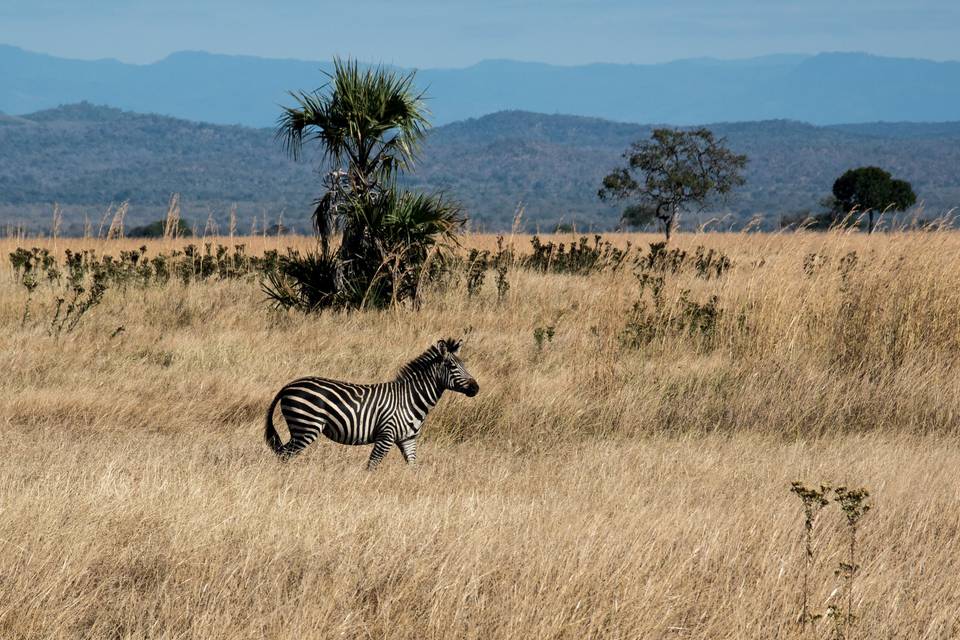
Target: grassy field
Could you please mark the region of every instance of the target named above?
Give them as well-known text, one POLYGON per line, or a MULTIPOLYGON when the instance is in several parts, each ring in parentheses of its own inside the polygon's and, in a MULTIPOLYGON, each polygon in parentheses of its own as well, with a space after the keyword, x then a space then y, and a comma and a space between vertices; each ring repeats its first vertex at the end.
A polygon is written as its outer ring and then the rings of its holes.
MULTIPOLYGON (((23 322, 25 294, 5 257, 19 244, 53 246, 53 240, 0 240, 0 435, 0 638, 757 638, 832 637, 830 620, 803 636, 798 625, 803 567, 803 516, 791 480, 870 488, 873 507, 859 526, 851 637, 931 639, 960 637, 960 235, 945 232, 906 234, 680 234, 673 245, 691 251, 700 244, 729 256, 733 267, 719 278, 698 278, 693 267, 663 274, 660 307, 630 267, 576 276, 510 268, 508 294, 500 300, 491 272, 479 294, 469 297, 462 276, 428 291, 422 309, 307 316, 270 310, 256 278, 111 288, 72 331, 50 336, 56 289, 40 284, 23 322), (394 451, 374 474, 363 469, 369 450, 320 442, 291 464, 280 465, 262 442, 263 413, 277 389, 293 377, 314 374, 360 381, 383 380, 441 336, 467 336, 462 356, 482 387, 478 397, 445 396, 424 427, 418 468, 408 468, 394 451)), ((809 602, 817 612, 846 601, 834 569, 847 553, 842 515, 833 505, 817 521, 809 602)), ((140 242, 58 239, 55 250, 89 248, 115 254, 140 242)), ((250 252, 312 244, 310 238, 242 238, 250 252)), ((636 235, 609 238, 642 248, 659 237, 636 235)), ((495 248, 493 236, 468 236, 465 247, 495 248)), ((147 242, 150 255, 174 245, 147 242)), ((528 237, 506 239, 526 252, 528 237)))

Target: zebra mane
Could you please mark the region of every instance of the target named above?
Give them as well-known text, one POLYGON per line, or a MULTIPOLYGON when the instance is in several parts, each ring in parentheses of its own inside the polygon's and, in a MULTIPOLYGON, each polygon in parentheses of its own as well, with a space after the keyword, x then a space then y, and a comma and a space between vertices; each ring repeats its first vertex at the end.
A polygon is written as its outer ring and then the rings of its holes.
MULTIPOLYGON (((396 381, 402 381, 411 379, 422 373, 426 372, 437 362, 442 359, 443 356, 438 348, 437 344, 434 344, 417 357, 405 364, 400 368, 396 377, 396 381)), ((448 352, 454 353, 460 348, 460 341, 448 338, 443 340, 448 352)))

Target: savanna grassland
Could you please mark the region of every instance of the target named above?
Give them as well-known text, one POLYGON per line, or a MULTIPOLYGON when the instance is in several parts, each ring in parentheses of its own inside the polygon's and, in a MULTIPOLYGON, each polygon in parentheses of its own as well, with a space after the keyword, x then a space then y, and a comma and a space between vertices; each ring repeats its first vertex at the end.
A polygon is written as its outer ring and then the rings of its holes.
MULTIPOLYGON (((307 315, 270 309, 256 276, 112 285, 72 328, 53 329, 59 285, 40 281, 23 318, 27 293, 5 257, 18 246, 53 246, 53 239, 1 241, 0 303, 0 638, 828 638, 833 622, 822 618, 811 633, 800 632, 804 545, 802 503, 789 491, 791 480, 869 488, 872 508, 859 523, 849 638, 948 639, 960 633, 960 235, 951 232, 879 234, 837 233, 678 235, 671 245, 689 252, 684 260, 647 261, 653 236, 610 236, 614 244, 635 246, 620 267, 575 274, 501 264, 509 289, 498 291, 495 268, 469 287, 466 266, 427 286, 421 308, 307 315), (366 382, 390 378, 401 364, 444 336, 466 336, 462 356, 482 387, 476 398, 447 394, 424 426, 418 467, 409 469, 393 451, 374 474, 363 470, 369 450, 320 442, 290 464, 279 464, 261 440, 264 411, 282 383, 309 373, 366 382), (698 265, 693 252, 701 245, 730 261, 698 265)), ((841 511, 831 504, 816 520, 808 602, 815 613, 848 601, 847 586, 833 573, 848 551, 841 511)), ((58 239, 54 254, 86 247, 114 255, 140 242, 58 239)), ((249 254, 313 242, 306 238, 244 238, 249 254)), ((467 236, 464 245, 496 251, 496 237, 467 236)), ((529 237, 507 237, 518 255, 529 252, 529 237)), ((146 256, 173 249, 171 242, 155 241, 146 256)))

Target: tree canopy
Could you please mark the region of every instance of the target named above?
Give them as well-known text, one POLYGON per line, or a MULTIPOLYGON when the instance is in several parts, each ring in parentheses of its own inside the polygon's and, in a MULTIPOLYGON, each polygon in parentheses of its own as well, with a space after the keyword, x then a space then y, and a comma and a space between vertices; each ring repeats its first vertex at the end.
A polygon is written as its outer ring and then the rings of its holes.
POLYGON ((746 166, 747 156, 733 153, 726 146, 724 139, 717 139, 709 129, 683 130, 682 129, 654 129, 649 141, 635 142, 624 155, 629 165, 616 169, 605 177, 598 195, 603 200, 636 198, 637 202, 626 209, 622 220, 628 224, 639 225, 657 218, 661 221, 668 241, 677 217, 682 210, 695 206, 701 208, 705 206, 711 196, 727 194, 735 187, 745 183, 740 171, 746 166))
POLYGON ((868 234, 873 232, 875 214, 889 210, 902 211, 916 204, 917 197, 910 183, 903 180, 894 179, 890 173, 878 167, 868 166, 847 171, 835 181, 832 190, 835 201, 835 214, 844 215, 854 212, 866 212, 868 216, 868 234))

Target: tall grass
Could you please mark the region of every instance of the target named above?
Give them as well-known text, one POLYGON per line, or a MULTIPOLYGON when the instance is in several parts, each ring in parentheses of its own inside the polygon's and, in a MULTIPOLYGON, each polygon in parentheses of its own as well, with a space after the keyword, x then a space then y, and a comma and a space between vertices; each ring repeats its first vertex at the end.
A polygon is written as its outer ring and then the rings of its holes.
MULTIPOLYGON (((694 267, 662 274, 663 313, 672 318, 716 295, 717 312, 711 334, 665 329, 641 344, 623 340, 637 302, 650 296, 630 268, 574 276, 510 268, 504 292, 492 274, 472 296, 461 273, 428 289, 421 308, 307 316, 270 310, 255 278, 111 289, 73 333, 56 336, 21 318, 26 292, 4 262, 0 271, 0 429, 5 441, 0 486, 0 637, 772 638, 797 636, 804 539, 796 529, 802 514, 785 489, 797 478, 871 488, 874 510, 857 533, 856 628, 861 637, 951 638, 960 633, 960 553, 955 471, 960 461, 960 236, 946 232, 905 234, 678 235, 676 245, 691 252, 699 244, 727 255, 733 265, 719 277, 699 278, 694 267), (278 466, 260 442, 261 417, 274 391, 294 376, 317 374, 362 381, 384 379, 439 336, 469 334, 462 353, 482 387, 477 398, 445 397, 425 426, 421 468, 410 470, 392 453, 374 475, 362 472, 367 451, 321 442, 293 465, 278 466)), ((840 525, 826 521, 819 565, 830 568, 847 556, 840 525)), ((60 246, 117 254, 141 242, 59 239, 60 246)), ((810 576, 812 608, 830 605, 829 578, 810 576)), ((277 248, 277 237, 235 238, 253 252, 277 248)), ((42 283, 33 293, 33 318, 53 308, 42 283)), ((469 236, 464 249, 497 250, 495 236, 469 236)), ((170 237, 148 246, 150 252, 173 249, 184 242, 170 237)), ((645 248, 655 235, 610 238, 645 248)), ((282 245, 307 247, 311 239, 282 238, 282 245)), ((506 241, 525 252, 530 239, 516 236, 506 241)), ((5 256, 18 240, 0 241, 5 256)))

